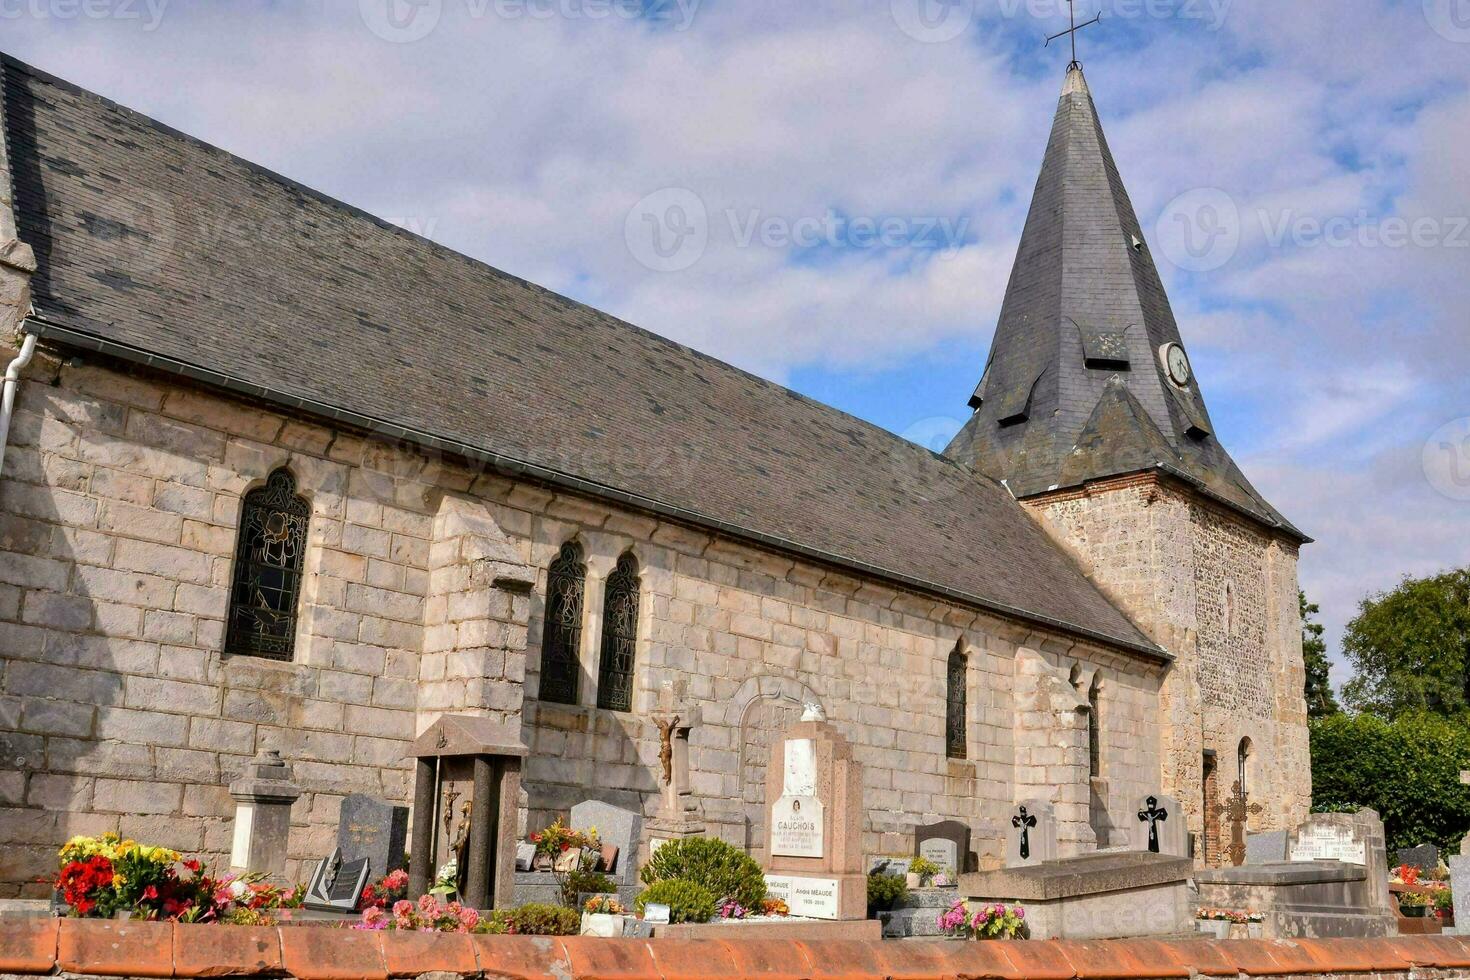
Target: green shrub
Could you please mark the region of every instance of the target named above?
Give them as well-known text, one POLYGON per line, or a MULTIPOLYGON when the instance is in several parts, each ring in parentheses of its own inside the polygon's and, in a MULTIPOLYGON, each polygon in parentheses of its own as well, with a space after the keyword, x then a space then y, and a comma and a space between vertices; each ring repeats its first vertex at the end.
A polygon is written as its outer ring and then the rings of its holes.
POLYGON ((1460 769, 1470 769, 1470 723, 1425 715, 1407 715, 1390 722, 1371 716, 1334 715, 1310 722, 1314 810, 1368 807, 1378 812, 1384 823, 1389 853, 1428 842, 1453 852, 1470 823, 1470 790, 1458 783, 1460 769))
POLYGON ((645 885, 677 879, 691 881, 703 887, 716 899, 732 898, 747 908, 757 908, 766 894, 765 879, 760 865, 742 851, 719 839, 697 837, 670 841, 662 845, 641 871, 640 878, 645 885))
POLYGON ((512 910, 511 920, 515 933, 523 935, 559 936, 579 935, 581 926, 581 917, 577 911, 561 906, 539 903, 529 903, 512 910))
POLYGON ((570 908, 579 910, 578 895, 586 893, 616 893, 618 889, 615 881, 607 874, 586 870, 576 870, 561 876, 559 885, 562 904, 570 908))
POLYGON ((670 923, 705 923, 715 916, 716 898, 709 890, 692 881, 677 879, 667 879, 656 882, 642 892, 635 900, 635 909, 641 917, 649 903, 664 904, 670 907, 670 923))
POLYGON ((907 898, 908 894, 905 877, 893 874, 870 874, 867 879, 867 902, 870 912, 888 911, 907 898))

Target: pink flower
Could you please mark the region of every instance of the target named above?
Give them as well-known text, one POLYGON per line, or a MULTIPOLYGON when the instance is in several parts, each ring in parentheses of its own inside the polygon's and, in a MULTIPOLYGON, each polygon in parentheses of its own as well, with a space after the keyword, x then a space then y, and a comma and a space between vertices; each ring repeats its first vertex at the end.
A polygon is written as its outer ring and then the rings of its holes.
POLYGON ((355 928, 366 930, 382 930, 388 928, 389 918, 385 911, 377 907, 371 907, 363 911, 361 922, 355 928))
POLYGON ((467 930, 475 928, 481 919, 477 910, 473 908, 463 908, 459 914, 459 919, 462 926, 467 930))
POLYGON ((421 914, 428 917, 435 917, 438 911, 439 906, 438 902, 434 896, 429 894, 425 894, 418 899, 417 906, 421 914))
POLYGON ((397 869, 387 875, 383 883, 390 889, 395 890, 406 887, 408 880, 408 873, 402 869, 397 869))

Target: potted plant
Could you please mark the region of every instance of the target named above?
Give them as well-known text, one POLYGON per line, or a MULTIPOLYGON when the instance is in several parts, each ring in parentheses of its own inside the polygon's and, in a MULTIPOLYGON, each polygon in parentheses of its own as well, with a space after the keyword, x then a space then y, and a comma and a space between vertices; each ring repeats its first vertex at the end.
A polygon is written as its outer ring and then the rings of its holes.
POLYGON ((1223 940, 1230 938, 1232 927, 1238 921, 1245 922, 1245 917, 1239 913, 1235 913, 1224 909, 1200 907, 1197 911, 1196 916, 1201 932, 1210 937, 1223 940))
POLYGON ((933 879, 941 870, 937 864, 921 856, 913 860, 906 875, 906 884, 909 889, 915 889, 929 887, 933 879))
POLYGON ((1443 886, 1435 889, 1431 894, 1433 907, 1436 915, 1440 918, 1442 926, 1455 926, 1455 921, 1452 889, 1448 886, 1443 886))
POLYGON ((1433 897, 1429 893, 1415 891, 1400 893, 1398 897, 1400 912, 1405 918, 1421 918, 1426 917, 1433 902, 1433 897))
POLYGON ((618 900, 617 895, 593 895, 584 903, 581 921, 581 935, 605 938, 623 937, 625 919, 627 911, 618 900))

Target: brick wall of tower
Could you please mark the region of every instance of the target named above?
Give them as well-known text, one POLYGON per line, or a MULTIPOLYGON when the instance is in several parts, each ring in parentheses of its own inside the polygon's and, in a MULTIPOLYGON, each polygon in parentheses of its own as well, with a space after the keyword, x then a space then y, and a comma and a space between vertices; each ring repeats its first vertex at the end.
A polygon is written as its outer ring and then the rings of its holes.
POLYGON ((1212 860, 1229 844, 1230 828, 1209 812, 1226 801, 1237 778, 1237 755, 1242 739, 1249 739, 1248 792, 1266 811, 1251 820, 1250 830, 1287 828, 1306 816, 1311 792, 1299 619, 1296 600, 1296 546, 1188 490, 1146 474, 1103 481, 1086 488, 1032 499, 1027 505, 1051 534, 1081 562, 1094 580, 1176 659, 1161 689, 1163 788, 1182 802, 1192 833, 1208 835, 1212 860), (1215 751, 1219 769, 1208 792, 1204 784, 1204 752, 1215 751))
POLYGON ((879 852, 883 834, 950 817, 972 824, 979 853, 1003 854, 1002 828, 1021 782, 1041 786, 1063 773, 1086 779, 1086 750, 1019 752, 1015 731, 1017 660, 1026 651, 1064 679, 1074 672, 1103 677, 1103 765, 1119 820, 1157 782, 1160 667, 1144 660, 606 504, 509 479, 102 360, 63 363, 46 353, 27 370, 0 486, 0 827, 0 895, 13 894, 51 869, 56 846, 70 834, 112 830, 221 858, 230 846, 229 781, 255 752, 280 748, 306 792, 294 808, 290 870, 325 851, 333 837, 341 796, 354 790, 408 802, 407 741, 445 709, 520 717, 527 745, 525 821, 539 824, 587 796, 656 811, 659 735, 650 717, 664 683, 679 684, 703 715, 690 737, 691 786, 713 831, 744 844, 759 803, 746 798, 795 697, 820 700, 865 763, 865 850, 879 852), (284 664, 221 653, 241 495, 287 464, 312 508, 295 662, 284 664), (536 700, 547 569, 562 543, 581 541, 589 565, 582 636, 583 696, 574 707, 536 700), (643 579, 633 712, 599 710, 595 695, 603 586, 619 555, 633 551, 643 579), (962 637, 969 657, 969 759, 945 757, 946 658, 962 637))

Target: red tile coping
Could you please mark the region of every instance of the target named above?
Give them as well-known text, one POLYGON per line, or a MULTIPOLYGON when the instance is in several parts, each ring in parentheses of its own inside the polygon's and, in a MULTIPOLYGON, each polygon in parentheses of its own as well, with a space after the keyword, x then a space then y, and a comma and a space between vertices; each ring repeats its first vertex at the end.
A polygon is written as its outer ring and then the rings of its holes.
POLYGON ((60 971, 77 975, 151 978, 294 977, 300 980, 385 980, 421 976, 578 980, 709 980, 733 977, 906 980, 1181 980, 1191 977, 1313 977, 1372 974, 1407 978, 1411 970, 1470 970, 1470 938, 1409 936, 1382 940, 1017 942, 946 942, 748 938, 634 940, 407 933, 94 920, 0 917, 0 975, 45 975, 60 971))

